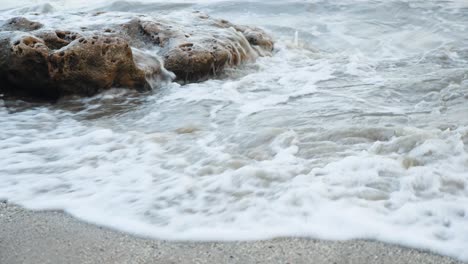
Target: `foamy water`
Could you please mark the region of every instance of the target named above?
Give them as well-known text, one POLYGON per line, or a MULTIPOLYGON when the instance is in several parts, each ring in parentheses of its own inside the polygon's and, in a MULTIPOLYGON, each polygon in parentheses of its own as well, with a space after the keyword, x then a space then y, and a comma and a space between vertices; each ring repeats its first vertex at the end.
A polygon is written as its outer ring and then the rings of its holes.
POLYGON ((265 239, 280 236, 300 236, 328 239, 366 238, 426 249, 468 261, 468 62, 468 5, 463 1, 184 1, 173 2, 144 0, 137 3, 104 1, 2 1, 0 21, 18 14, 46 23, 68 19, 64 26, 72 28, 81 24, 79 11, 107 11, 144 13, 158 17, 179 18, 196 9, 237 23, 258 25, 274 36, 277 45, 274 55, 229 71, 223 78, 182 86, 171 82, 144 96, 117 90, 112 90, 92 98, 61 101, 55 105, 0 101, 0 197, 33 209, 62 209, 83 220, 154 238, 185 240, 238 240, 265 239))

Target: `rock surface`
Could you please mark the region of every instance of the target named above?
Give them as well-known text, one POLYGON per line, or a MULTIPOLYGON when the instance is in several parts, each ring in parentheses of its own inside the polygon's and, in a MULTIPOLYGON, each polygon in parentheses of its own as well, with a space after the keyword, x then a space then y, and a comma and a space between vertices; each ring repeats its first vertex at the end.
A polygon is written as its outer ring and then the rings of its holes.
POLYGON ((133 19, 127 23, 122 24, 116 30, 118 35, 124 36, 133 46, 141 48, 151 46, 159 48, 158 53, 163 58, 166 69, 176 74, 177 81, 190 82, 203 80, 211 76, 215 76, 223 71, 225 67, 236 66, 246 61, 254 59, 258 56, 270 55, 273 48, 273 40, 261 29, 242 26, 236 26, 224 20, 217 20, 196 12, 192 15, 190 26, 177 26, 166 21, 155 21, 146 17, 133 19))
POLYGON ((42 39, 33 35, 28 34, 8 33, 0 33, 0 81, 6 85, 4 90, 14 92, 20 92, 36 96, 55 98, 66 95, 74 94, 81 95, 92 95, 104 89, 108 89, 112 87, 125 87, 142 90, 151 88, 145 78, 145 73, 137 68, 133 60, 132 51, 127 42, 120 38, 96 36, 90 37, 83 37, 69 41, 64 38, 57 38, 49 48, 50 39, 46 38, 42 39))
POLYGON ((234 25, 224 20, 217 20, 195 11, 187 24, 171 22, 146 16, 129 16, 124 18, 114 19, 113 14, 102 13, 88 14, 90 22, 87 27, 50 29, 56 25, 46 25, 21 17, 9 19, 0 28, 0 79, 2 92, 21 93, 36 96, 55 98, 72 94, 88 96, 113 87, 122 87, 139 90, 151 90, 150 80, 167 78, 167 70, 174 73, 173 78, 181 82, 200 81, 219 74, 227 67, 236 66, 260 56, 270 55, 273 48, 273 40, 261 29, 234 25), (102 25, 102 17, 108 16, 110 21, 119 21, 102 25))
POLYGON ((31 21, 26 18, 22 17, 15 17, 6 21, 0 28, 0 30, 5 31, 25 31, 25 32, 39 29, 43 27, 43 24, 36 22, 31 21))

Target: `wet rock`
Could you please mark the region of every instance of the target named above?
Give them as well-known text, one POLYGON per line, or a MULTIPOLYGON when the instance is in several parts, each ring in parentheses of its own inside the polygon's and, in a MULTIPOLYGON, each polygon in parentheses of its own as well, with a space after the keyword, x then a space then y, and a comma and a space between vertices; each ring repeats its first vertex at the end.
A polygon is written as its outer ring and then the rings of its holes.
POLYGON ((56 93, 49 85, 48 65, 47 60, 49 50, 42 40, 31 35, 19 35, 11 33, 0 33, 0 82, 3 84, 1 89, 10 90, 15 90, 15 87, 18 87, 17 91, 29 93, 29 91, 47 96, 56 93))
POLYGON ((222 73, 224 69, 254 60, 259 56, 269 56, 273 49, 273 41, 265 32, 258 28, 235 25, 227 21, 214 19, 202 13, 194 12, 180 21, 172 21, 141 15, 129 15, 128 20, 120 14, 111 14, 103 12, 84 15, 88 21, 86 27, 64 30, 60 28, 52 29, 55 25, 44 25, 21 17, 8 20, 0 29, 0 80, 3 84, 0 90, 11 92, 21 92, 48 97, 58 97, 71 94, 84 95, 91 95, 112 87, 123 87, 140 90, 150 90, 149 79, 152 83, 167 79, 160 76, 170 76, 165 69, 175 74, 171 78, 184 83, 204 80, 222 73))
POLYGON ((242 33, 249 43, 257 52, 263 56, 271 55, 274 47, 274 43, 271 37, 262 30, 262 29, 254 27, 250 27, 239 25, 235 25, 225 20, 214 20, 215 25, 224 28, 233 28, 237 31, 242 33))
POLYGON ((121 87, 132 88, 140 90, 150 90, 149 84, 146 81, 144 72, 137 68, 133 60, 133 56, 132 51, 128 43, 123 39, 115 37, 94 36, 92 37, 83 37, 73 41, 67 46, 50 54, 49 59, 49 73, 52 82, 59 84, 61 92, 67 94, 80 93, 78 94, 92 95, 103 89, 108 89, 112 87, 121 87))
POLYGON ((149 17, 140 17, 132 19, 127 23, 122 24, 117 30, 118 34, 126 38, 133 46, 146 48, 151 47, 157 47, 158 54, 163 57, 166 69, 175 73, 177 80, 184 82, 200 81, 219 74, 227 67, 236 66, 250 60, 254 60, 258 56, 270 56, 273 49, 273 41, 263 30, 245 26, 236 26, 225 20, 212 19, 204 14, 196 12, 185 18, 187 24, 180 24, 176 22, 168 22, 160 19, 156 21, 149 17))
POLYGON ((36 34, 37 37, 41 38, 50 49, 59 49, 70 44, 70 43, 78 38, 82 37, 79 33, 67 31, 57 30, 53 31, 43 31, 36 34))
POLYGON ((43 27, 44 26, 40 23, 31 21, 26 18, 22 17, 15 17, 6 21, 0 28, 0 30, 5 31, 22 31, 27 32, 37 30, 43 27))
POLYGON ((57 98, 61 96, 74 94, 91 96, 102 90, 114 87, 125 87, 134 89, 145 90, 150 88, 145 78, 145 73, 137 68, 133 60, 132 51, 127 42, 121 38, 96 36, 90 37, 83 37, 73 40, 68 44, 59 49, 52 49, 48 46, 46 41, 35 36, 27 34, 0 33, 0 81, 6 86, 2 86, 3 90, 14 93, 16 92, 43 97, 57 98))
POLYGON ((218 48, 209 43, 202 46, 200 43, 182 42, 182 43, 169 49, 165 52, 163 54, 165 61, 165 67, 169 70, 175 73, 178 79, 185 81, 193 81, 202 80, 211 75, 215 75, 221 71, 228 62, 230 55, 229 50, 218 48))
POLYGON ((117 29, 118 32, 117 35, 125 37, 133 46, 142 47, 150 47, 155 46, 164 48, 168 45, 170 41, 179 38, 183 33, 175 29, 161 21, 143 20, 139 18, 133 18, 128 22, 121 25, 117 29))

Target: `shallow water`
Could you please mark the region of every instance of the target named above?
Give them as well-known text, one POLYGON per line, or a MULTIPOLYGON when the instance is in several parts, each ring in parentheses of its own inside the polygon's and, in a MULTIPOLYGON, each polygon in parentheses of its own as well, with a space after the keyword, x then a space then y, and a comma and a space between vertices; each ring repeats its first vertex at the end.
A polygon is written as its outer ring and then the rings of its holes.
POLYGON ((34 209, 63 209, 81 219, 141 235, 166 239, 209 240, 237 240, 264 239, 279 236, 302 236, 329 239, 369 238, 430 250, 468 261, 468 153, 468 5, 466 1, 185 1, 167 3, 147 0, 138 2, 85 1, 6 1, 1 8, 0 21, 17 14, 47 23, 68 19, 67 27, 80 26, 79 11, 101 11, 134 12, 179 19, 195 9, 237 23, 261 26, 277 40, 275 54, 230 71, 218 79, 187 85, 168 83, 151 93, 141 96, 120 90, 112 90, 92 98, 63 100, 53 105, 0 100, 0 117, 2 128, 0 135, 0 197, 34 209))

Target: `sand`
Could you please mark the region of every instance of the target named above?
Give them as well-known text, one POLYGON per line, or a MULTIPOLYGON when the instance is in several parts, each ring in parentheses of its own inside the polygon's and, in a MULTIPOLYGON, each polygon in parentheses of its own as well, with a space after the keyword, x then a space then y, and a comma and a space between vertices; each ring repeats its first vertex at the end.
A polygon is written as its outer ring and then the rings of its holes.
POLYGON ((372 241, 357 240, 347 241, 328 241, 299 238, 281 238, 263 241, 241 242, 180 242, 156 240, 138 237, 82 222, 62 212, 54 211, 32 211, 4 202, 0 202, 0 264, 75 263, 97 263, 101 264, 114 263, 296 263, 312 263, 316 264, 327 263, 346 264, 355 263, 359 264, 368 263, 423 263, 427 264, 462 263, 453 259, 428 252, 372 241))

